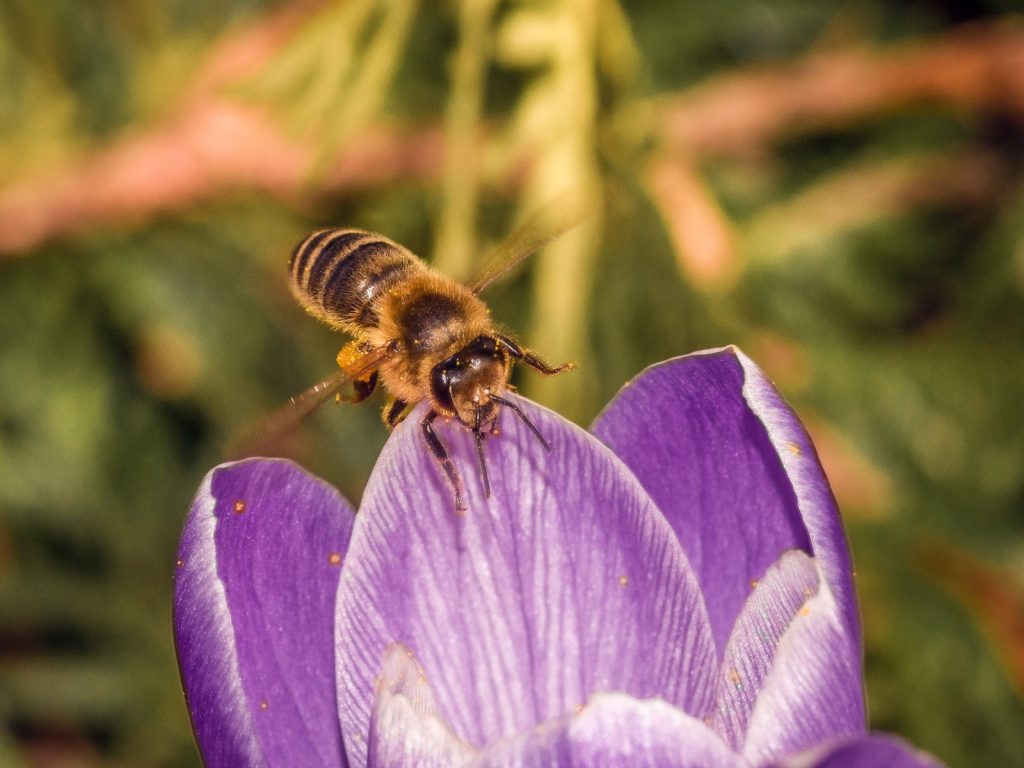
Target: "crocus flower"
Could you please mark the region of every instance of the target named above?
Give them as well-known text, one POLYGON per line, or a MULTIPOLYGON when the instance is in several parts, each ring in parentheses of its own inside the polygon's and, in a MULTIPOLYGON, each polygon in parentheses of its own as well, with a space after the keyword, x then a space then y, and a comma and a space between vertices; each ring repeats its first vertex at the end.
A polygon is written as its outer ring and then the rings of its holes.
POLYGON ((182 535, 175 584, 175 634, 185 692, 199 749, 207 766, 694 766, 937 766, 896 738, 867 734, 861 668, 862 650, 851 563, 836 505, 807 433, 759 369, 734 348, 683 357, 652 367, 626 386, 587 433, 528 400, 517 400, 553 446, 549 454, 512 414, 501 415, 501 436, 487 442, 493 491, 487 500, 474 473, 475 455, 470 432, 454 424, 444 433, 466 484, 469 512, 454 514, 450 490, 420 439, 416 413, 393 432, 371 476, 358 515, 336 491, 287 461, 255 459, 217 467, 201 485, 182 535))

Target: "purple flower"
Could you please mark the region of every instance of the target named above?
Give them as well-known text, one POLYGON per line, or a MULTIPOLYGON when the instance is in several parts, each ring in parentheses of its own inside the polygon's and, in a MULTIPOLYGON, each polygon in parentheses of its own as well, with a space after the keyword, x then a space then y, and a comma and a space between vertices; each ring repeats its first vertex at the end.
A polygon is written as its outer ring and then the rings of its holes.
POLYGON ((511 414, 502 415, 502 437, 488 442, 493 494, 485 500, 478 480, 471 434, 453 425, 445 435, 466 482, 469 513, 453 515, 450 491, 421 440, 415 415, 395 430, 372 473, 358 516, 334 490, 284 460, 251 460, 215 468, 200 489, 183 533, 175 586, 175 630, 182 677, 198 743, 207 766, 829 766, 934 766, 939 764, 890 737, 867 735, 862 685, 860 632, 849 554, 832 494, 805 430, 758 368, 734 348, 682 357, 651 368, 625 387, 587 433, 528 401, 518 400, 554 447, 549 455, 511 414))

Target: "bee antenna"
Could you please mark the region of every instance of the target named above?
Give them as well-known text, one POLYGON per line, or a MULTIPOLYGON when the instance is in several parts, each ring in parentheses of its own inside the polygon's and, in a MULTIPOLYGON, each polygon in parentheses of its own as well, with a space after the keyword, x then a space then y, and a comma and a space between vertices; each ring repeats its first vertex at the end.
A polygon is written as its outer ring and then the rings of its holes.
POLYGON ((473 431, 476 445, 482 481, 484 488, 485 497, 490 498, 491 492, 483 444, 484 436, 481 430, 481 417, 479 408, 475 408, 475 425, 473 431))
POLYGON ((523 421, 541 443, 547 452, 551 453, 551 446, 538 429, 529 419, 519 406, 511 401, 496 395, 491 395, 491 399, 513 410, 519 419, 523 421))

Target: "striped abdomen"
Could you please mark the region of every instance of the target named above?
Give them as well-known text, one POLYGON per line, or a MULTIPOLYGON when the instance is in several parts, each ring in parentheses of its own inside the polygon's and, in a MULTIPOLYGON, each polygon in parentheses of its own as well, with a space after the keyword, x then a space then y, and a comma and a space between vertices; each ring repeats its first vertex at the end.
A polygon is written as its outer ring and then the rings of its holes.
POLYGON ((376 300, 398 283, 426 267, 412 252, 380 235, 353 229, 330 229, 315 232, 298 245, 291 256, 290 267, 292 291, 308 311, 330 325, 355 333, 376 328, 379 322, 376 300))

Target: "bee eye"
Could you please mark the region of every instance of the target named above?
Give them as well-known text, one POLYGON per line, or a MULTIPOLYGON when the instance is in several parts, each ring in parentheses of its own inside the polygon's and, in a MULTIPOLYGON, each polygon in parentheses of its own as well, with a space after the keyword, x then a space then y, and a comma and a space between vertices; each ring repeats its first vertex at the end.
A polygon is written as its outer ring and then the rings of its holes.
POLYGON ((454 410, 454 405, 451 394, 452 386, 458 375, 452 376, 461 366, 458 361, 448 360, 432 368, 431 377, 431 387, 433 398, 440 407, 450 410, 454 410))

